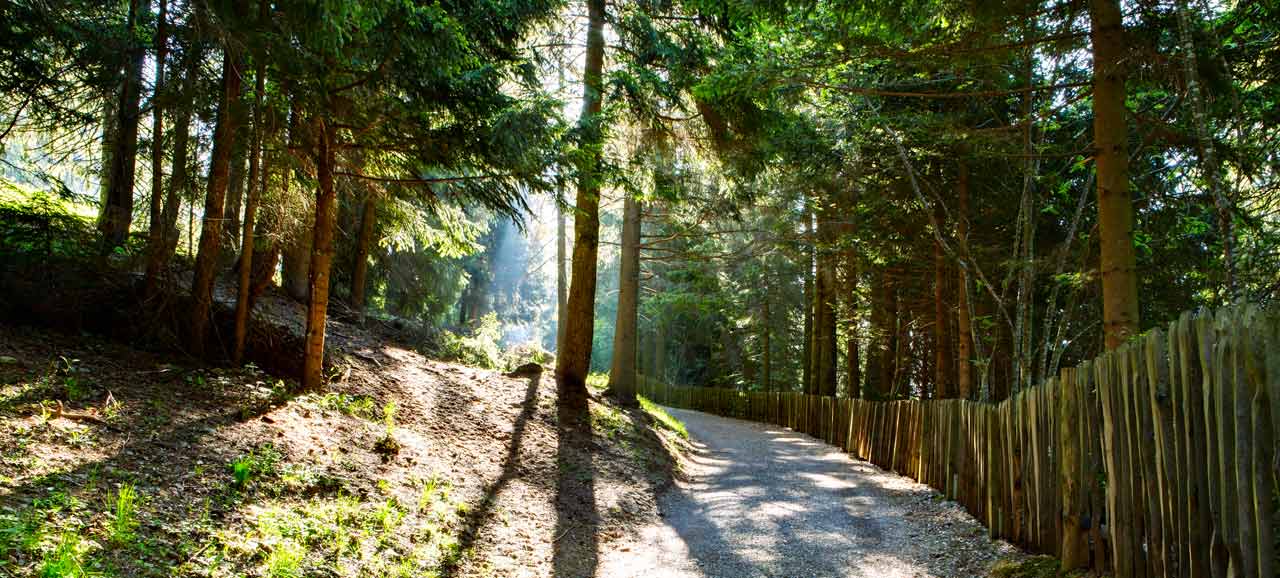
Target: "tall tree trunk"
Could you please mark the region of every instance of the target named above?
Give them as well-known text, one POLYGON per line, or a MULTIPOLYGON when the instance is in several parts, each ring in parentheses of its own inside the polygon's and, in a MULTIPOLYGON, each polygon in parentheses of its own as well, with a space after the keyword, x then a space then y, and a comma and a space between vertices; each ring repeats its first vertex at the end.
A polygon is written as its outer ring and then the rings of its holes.
POLYGON ((563 345, 557 355, 556 377, 561 389, 562 401, 575 402, 585 399, 587 392, 585 383, 590 364, 593 332, 599 226, 599 194, 602 162, 600 146, 603 141, 603 128, 600 122, 603 93, 603 74, 605 10, 605 0, 587 0, 589 16, 587 47, 585 62, 583 107, 579 123, 583 133, 583 148, 591 152, 585 161, 578 185, 575 218, 575 238, 572 266, 572 274, 567 301, 563 345))
MULTIPOLYGON (((972 372, 972 332, 970 312, 970 283, 967 267, 959 267, 959 286, 957 292, 958 306, 957 331, 957 395, 962 399, 973 399, 972 372)), ((962 158, 959 164, 957 189, 958 197, 956 226, 957 236, 961 239, 967 239, 968 234, 969 190, 969 172, 967 162, 962 158)))
POLYGON ((641 224, 642 205, 628 193, 624 200, 624 211, 621 243, 619 289, 613 348, 613 357, 608 389, 611 395, 624 404, 630 405, 636 403, 636 366, 638 315, 641 224))
POLYGON ((307 222, 300 231, 295 231, 283 249, 282 258, 282 287, 291 298, 298 301, 305 301, 308 297, 313 233, 314 224, 309 216, 307 222))
POLYGON ((897 344, 896 343, 896 322, 897 316, 895 291, 892 280, 892 275, 886 270, 880 270, 877 281, 872 290, 872 335, 870 341, 872 348, 868 353, 867 383, 864 391, 867 398, 874 400, 887 399, 893 390, 897 344))
POLYGON ((351 305, 362 321, 364 316, 369 252, 372 244, 373 233, 376 227, 376 199, 371 189, 366 194, 362 207, 360 226, 357 242, 356 258, 353 269, 351 296, 351 305))
POLYGON ((159 0, 159 9, 155 41, 156 65, 152 105, 152 187, 150 203, 148 239, 148 264, 144 280, 145 289, 144 294, 148 300, 155 296, 156 287, 156 272, 150 266, 153 251, 157 251, 163 244, 164 232, 163 139, 163 119, 164 109, 163 102, 166 79, 165 74, 165 62, 168 51, 168 34, 167 11, 168 0, 159 0))
POLYGON ((1186 0, 1180 0, 1177 4, 1180 47, 1184 55, 1183 62, 1189 100, 1192 105, 1194 126, 1201 159, 1202 171, 1217 210, 1219 233, 1222 237, 1225 281, 1228 300, 1234 299, 1236 292, 1233 249, 1233 219, 1230 206, 1221 185, 1221 168, 1218 162, 1213 137, 1210 131, 1204 99, 1201 91, 1197 59, 1192 31, 1192 18, 1186 0))
POLYGON ((833 240, 830 216, 831 206, 823 206, 818 221, 818 230, 819 244, 817 250, 817 266, 815 310, 816 381, 815 388, 817 394, 825 396, 835 396, 837 386, 837 348, 835 302, 836 292, 835 269, 835 260, 831 247, 833 240))
MULTIPOLYGON (((246 142, 245 136, 241 133, 237 135, 233 148, 230 166, 228 189, 224 205, 223 245, 227 247, 234 247, 238 245, 241 233, 240 229, 241 207, 245 200, 246 180, 246 163, 250 154, 251 143, 246 142)), ((236 102, 240 100, 239 93, 236 102)))
POLYGON ((855 254, 851 250, 845 252, 845 262, 846 290, 845 294, 846 306, 846 364, 848 391, 848 396, 852 398, 861 397, 861 375, 857 310, 858 270, 855 254))
POLYGON ((660 313, 655 320, 654 369, 654 377, 662 383, 666 384, 667 380, 666 356, 667 352, 665 339, 666 331, 665 322, 660 313))
POLYGON ((762 363, 762 387, 763 391, 773 391, 772 376, 771 326, 770 296, 767 283, 764 289, 764 297, 762 305, 761 343, 762 363))
POLYGON ((315 208, 315 222, 311 256, 309 297, 306 330, 303 378, 302 387, 307 390, 315 390, 323 384, 323 370, 325 335, 336 212, 337 196, 333 178, 335 154, 333 147, 333 131, 324 119, 315 118, 313 132, 316 141, 316 156, 317 178, 319 188, 315 208))
MULTIPOLYGON (((255 75, 253 126, 250 148, 248 194, 245 211, 238 272, 239 281, 235 315, 233 364, 238 366, 242 361, 246 342, 251 300, 254 244, 258 204, 267 182, 262 150, 265 130, 263 124, 263 113, 265 85, 265 59, 259 54, 255 75)), ((269 0, 259 0, 259 23, 265 25, 269 9, 269 0)))
MULTIPOLYGON (((179 238, 177 223, 182 201, 189 189, 188 151, 192 113, 190 107, 181 107, 175 121, 173 141, 173 156, 169 183, 161 213, 158 237, 149 237, 145 277, 146 295, 155 295, 161 272, 175 251, 179 238)), ((187 57, 181 93, 184 97, 193 93, 193 76, 197 73, 198 59, 192 55, 187 57)))
POLYGON ((950 320, 947 300, 949 293, 947 289, 948 270, 946 258, 941 244, 935 241, 934 246, 934 301, 935 325, 934 330, 935 368, 935 379, 934 397, 939 398, 950 398, 955 396, 951 381, 950 363, 952 358, 951 343, 949 328, 950 320))
POLYGON ((1129 188, 1125 76, 1126 43, 1119 0, 1091 0, 1090 5, 1094 66, 1094 135, 1096 151, 1098 202, 1105 344, 1108 349, 1116 348, 1137 333, 1139 325, 1136 260, 1133 244, 1133 207, 1129 188))
POLYGON ((566 269, 567 253, 566 244, 567 228, 565 213, 562 208, 557 208, 557 264, 556 268, 557 282, 557 324, 556 347, 557 353, 563 347, 566 322, 566 312, 568 293, 568 282, 566 269))
POLYGON ((126 33, 129 53, 119 99, 118 120, 111 158, 108 186, 100 227, 103 237, 103 249, 104 253, 124 244, 131 224, 134 201, 133 194, 136 164, 142 67, 145 55, 144 47, 137 41, 137 29, 144 7, 142 0, 130 0, 126 26, 126 33))
POLYGON ((812 394, 814 381, 813 368, 814 314, 815 310, 813 306, 815 289, 813 276, 814 258, 812 247, 814 240, 814 234, 811 215, 806 202, 806 209, 804 213, 806 242, 809 244, 804 253, 803 282, 804 323, 803 329, 802 364, 802 391, 806 394, 812 394))
POLYGON ((198 357, 205 356, 205 339, 213 298, 213 289, 220 246, 221 220, 225 195, 228 184, 231 158, 238 121, 236 100, 240 93, 241 79, 239 58, 234 49, 229 45, 223 48, 222 90, 213 140, 214 144, 210 162, 210 173, 206 195, 200 240, 192 285, 192 310, 190 326, 191 352, 198 357))

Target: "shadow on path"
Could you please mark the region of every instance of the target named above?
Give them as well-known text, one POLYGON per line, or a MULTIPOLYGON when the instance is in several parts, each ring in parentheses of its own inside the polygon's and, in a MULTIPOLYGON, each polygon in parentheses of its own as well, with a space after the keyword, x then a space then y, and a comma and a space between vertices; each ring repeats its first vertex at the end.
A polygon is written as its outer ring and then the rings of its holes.
POLYGON ((589 406, 587 398, 566 400, 561 396, 562 401, 558 405, 557 427, 558 433, 556 505, 557 517, 553 546, 553 575, 558 578, 584 578, 594 576, 599 563, 599 556, 597 551, 600 516, 595 507, 595 473, 592 452, 596 444, 593 440, 589 406))

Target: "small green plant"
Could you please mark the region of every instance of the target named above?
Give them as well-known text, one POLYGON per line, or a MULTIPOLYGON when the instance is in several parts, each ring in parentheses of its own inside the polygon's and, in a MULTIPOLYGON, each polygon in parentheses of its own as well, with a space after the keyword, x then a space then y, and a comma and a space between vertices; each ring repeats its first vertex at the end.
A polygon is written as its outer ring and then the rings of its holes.
POLYGON ((131 484, 126 483, 121 485, 117 491, 115 496, 111 522, 109 527, 111 540, 114 544, 123 545, 130 543, 135 537, 135 530, 138 524, 137 517, 138 496, 135 487, 131 484))
POLYGON ((396 406, 393 401, 388 401, 383 408, 383 421, 385 429, 384 436, 375 442, 375 451, 381 455, 384 462, 388 461, 397 454, 401 448, 401 445, 395 437, 395 429, 396 425, 395 420, 396 406))
POLYGON ((79 536, 73 533, 68 532, 62 534, 56 547, 45 555, 39 566, 36 575, 40 578, 86 578, 92 575, 86 570, 84 560, 86 548, 79 536))
POLYGON ((304 574, 302 567, 306 552, 302 546, 291 540, 286 539, 276 544, 271 550, 266 560, 267 576, 271 578, 303 578, 304 574))
POLYGON ((272 444, 266 444, 258 448, 253 449, 248 453, 238 457, 229 465, 233 478, 235 489, 242 489, 255 477, 277 475, 282 457, 279 451, 272 444))
POLYGON ((665 409, 642 396, 638 396, 638 400, 642 409, 652 417, 660 426, 673 432, 683 439, 688 439, 689 435, 685 426, 681 421, 672 416, 665 409))
POLYGON ((133 541, 133 532, 138 526, 138 493, 131 483, 123 483, 115 493, 115 504, 114 509, 111 513, 111 541, 119 545, 133 541))

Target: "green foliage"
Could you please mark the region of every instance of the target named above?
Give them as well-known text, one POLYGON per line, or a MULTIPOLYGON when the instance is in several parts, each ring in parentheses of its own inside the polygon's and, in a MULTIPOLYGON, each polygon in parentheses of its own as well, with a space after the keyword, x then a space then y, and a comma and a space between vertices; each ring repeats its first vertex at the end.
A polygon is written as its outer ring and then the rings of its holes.
POLYGON ((245 489, 252 480, 262 477, 271 477, 278 474, 282 455, 273 445, 268 443, 256 448, 252 449, 247 453, 238 457, 230 463, 229 468, 232 475, 233 487, 237 489, 245 489))
POLYGON ((636 396, 643 411, 651 416, 659 426, 669 430, 676 434, 683 439, 688 439, 689 435, 685 426, 681 421, 672 416, 665 409, 643 396, 636 396))
POLYGON ((990 572, 990 578, 1072 578, 1086 575, 1083 571, 1063 572, 1059 561, 1049 556, 1032 556, 1018 560, 999 560, 993 566, 990 572))
POLYGON ((588 388, 598 391, 602 391, 608 388, 609 374, 601 372, 593 372, 588 375, 586 382, 588 388))
POLYGON ((78 535, 69 532, 62 534, 56 547, 48 553, 39 566, 37 573, 38 578, 85 578, 98 575, 98 573, 91 573, 86 568, 85 557, 87 548, 85 543, 78 535))
POLYGON ((501 326, 495 313, 489 313, 480 319, 467 336, 459 336, 447 330, 441 332, 441 354, 445 359, 455 360, 467 365, 491 369, 498 369, 504 366, 503 357, 499 344, 501 337, 501 326))
POLYGON ((138 497, 135 487, 131 484, 125 483, 120 486, 116 493, 114 501, 111 521, 109 526, 110 532, 110 539, 115 545, 122 546, 130 544, 135 539, 135 531, 139 523, 137 519, 138 497))

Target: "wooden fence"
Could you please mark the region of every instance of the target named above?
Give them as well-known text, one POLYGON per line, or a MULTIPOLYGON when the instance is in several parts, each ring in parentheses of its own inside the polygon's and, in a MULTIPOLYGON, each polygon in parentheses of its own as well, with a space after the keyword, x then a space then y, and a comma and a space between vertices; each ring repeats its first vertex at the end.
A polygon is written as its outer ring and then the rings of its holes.
POLYGON ((662 404, 780 425, 821 438, 859 458, 930 485, 961 504, 988 527, 991 535, 1061 559, 1068 568, 1088 568, 1122 577, 1277 576, 1277 477, 1280 473, 1280 430, 1273 419, 1280 414, 1280 316, 1246 306, 1200 315, 1184 314, 1180 319, 1133 342, 997 404, 952 400, 871 401, 787 393, 672 386, 644 379, 640 393, 662 404))

